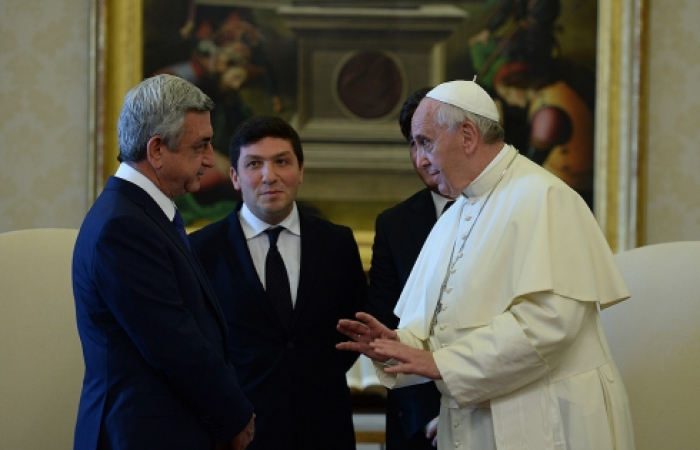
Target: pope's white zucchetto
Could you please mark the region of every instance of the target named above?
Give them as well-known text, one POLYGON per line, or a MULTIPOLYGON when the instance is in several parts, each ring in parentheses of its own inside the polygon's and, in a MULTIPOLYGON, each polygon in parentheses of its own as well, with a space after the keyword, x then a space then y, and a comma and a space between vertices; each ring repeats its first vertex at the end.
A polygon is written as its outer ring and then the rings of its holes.
POLYGON ((440 84, 427 93, 426 97, 434 99, 460 108, 495 121, 499 121, 499 114, 495 103, 488 93, 476 83, 472 81, 460 80, 455 80, 440 84))

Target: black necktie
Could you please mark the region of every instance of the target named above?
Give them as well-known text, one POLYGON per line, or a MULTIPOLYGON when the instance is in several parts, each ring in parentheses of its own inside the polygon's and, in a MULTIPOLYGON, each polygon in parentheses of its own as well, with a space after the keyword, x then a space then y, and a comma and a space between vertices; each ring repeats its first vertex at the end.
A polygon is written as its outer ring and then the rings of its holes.
POLYGON ((449 200, 444 206, 441 214, 444 214, 455 202, 455 200, 449 200))
POLYGON ((173 223, 176 229, 180 235, 188 249, 191 250, 189 241, 186 232, 183 219, 181 215, 177 209, 175 211, 175 215, 173 219, 173 223))
POLYGON ((265 229, 265 233, 268 235, 270 246, 266 257, 265 266, 265 285, 266 291, 276 311, 286 326, 291 322, 292 312, 292 301, 289 280, 284 262, 277 246, 278 237, 283 227, 265 229))

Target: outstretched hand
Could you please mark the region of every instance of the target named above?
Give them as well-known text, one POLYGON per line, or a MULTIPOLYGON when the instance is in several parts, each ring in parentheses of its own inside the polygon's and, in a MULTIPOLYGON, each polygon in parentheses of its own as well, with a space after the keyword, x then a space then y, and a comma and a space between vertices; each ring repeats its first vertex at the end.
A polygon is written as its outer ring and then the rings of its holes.
POLYGON ((385 339, 398 341, 397 333, 384 325, 372 316, 366 313, 358 312, 356 315, 357 320, 341 319, 337 326, 338 331, 352 339, 353 340, 340 343, 336 345, 336 349, 355 351, 359 352, 374 360, 383 361, 389 358, 376 353, 370 345, 376 339, 385 339))
POLYGON ((411 347, 396 340, 384 339, 377 339, 369 344, 373 351, 381 360, 391 359, 395 362, 384 369, 386 373, 416 375, 435 380, 442 378, 434 359, 433 354, 429 351, 411 347))

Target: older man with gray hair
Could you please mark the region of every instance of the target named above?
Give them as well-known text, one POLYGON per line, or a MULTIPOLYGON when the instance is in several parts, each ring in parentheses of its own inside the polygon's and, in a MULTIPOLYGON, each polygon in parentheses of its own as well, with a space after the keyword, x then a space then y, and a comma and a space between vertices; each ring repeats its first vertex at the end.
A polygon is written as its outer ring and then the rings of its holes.
POLYGON ((368 314, 358 313, 357 321, 341 320, 337 328, 353 340, 337 345, 339 349, 359 351, 374 359, 380 379, 390 389, 434 379, 442 395, 438 434, 438 449, 630 450, 634 448, 631 422, 624 385, 610 355, 599 320, 598 306, 606 307, 628 298, 629 294, 602 233, 584 201, 561 180, 519 154, 516 149, 504 143, 498 111, 491 97, 473 81, 451 81, 435 87, 421 102, 413 118, 412 131, 418 149, 440 173, 440 192, 459 199, 434 226, 408 279, 395 311, 400 318, 398 330, 390 330, 368 314))
POLYGON ((74 250, 72 272, 77 321, 85 362, 85 373, 75 432, 74 450, 127 450, 178 449, 182 450, 245 449, 254 436, 254 409, 243 393, 227 354, 227 329, 217 298, 197 258, 191 253, 182 221, 173 202, 174 198, 198 190, 203 173, 214 165, 210 112, 215 105, 201 90, 183 79, 165 74, 142 81, 126 95, 118 126, 121 165, 89 211, 81 227, 74 250))

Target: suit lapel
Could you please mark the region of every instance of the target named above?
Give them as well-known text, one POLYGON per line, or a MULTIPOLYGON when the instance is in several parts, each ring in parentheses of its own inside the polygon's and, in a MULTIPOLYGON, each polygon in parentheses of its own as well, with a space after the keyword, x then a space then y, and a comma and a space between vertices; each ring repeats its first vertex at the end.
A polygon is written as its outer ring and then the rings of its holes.
POLYGON ((292 323, 294 324, 299 316, 305 309, 309 307, 308 302, 312 297, 313 287, 317 274, 322 272, 321 262, 323 261, 324 245, 324 240, 322 234, 317 232, 313 222, 308 216, 299 210, 301 237, 301 250, 300 271, 298 288, 292 323))
POLYGON ((113 189, 127 196, 135 203, 142 206, 145 213, 180 250, 185 257, 196 276, 206 295, 205 296, 216 313, 217 320, 225 332, 226 326, 224 317, 216 298, 214 291, 197 258, 188 248, 180 235, 160 207, 150 195, 138 186, 130 182, 111 176, 105 189, 113 189))
POLYGON ((410 206, 414 214, 411 220, 406 221, 406 225, 409 229, 413 242, 419 243, 419 248, 421 247, 437 220, 434 203, 430 191, 426 188, 417 195, 410 206))
POLYGON ((192 257, 186 245, 173 225, 159 206, 148 193, 133 183, 115 177, 111 177, 105 189, 113 189, 120 192, 128 197, 135 203, 143 207, 144 212, 161 230, 188 258, 191 264, 195 261, 192 257))
POLYGON ((248 295, 255 299, 260 304, 266 306, 261 309, 273 319, 282 324, 281 320, 275 313, 272 304, 265 291, 263 283, 256 270, 249 250, 248 245, 239 220, 238 213, 243 203, 241 201, 236 210, 228 216, 227 237, 224 245, 228 247, 223 250, 226 259, 231 268, 233 274, 240 274, 243 280, 242 287, 248 291, 248 295))
POLYGON ((255 268, 238 216, 238 212, 242 203, 239 203, 239 207, 231 214, 227 218, 228 225, 227 230, 228 235, 225 241, 228 246, 224 254, 235 273, 240 273, 245 282, 245 287, 253 294, 259 296, 265 296, 264 287, 255 268))

